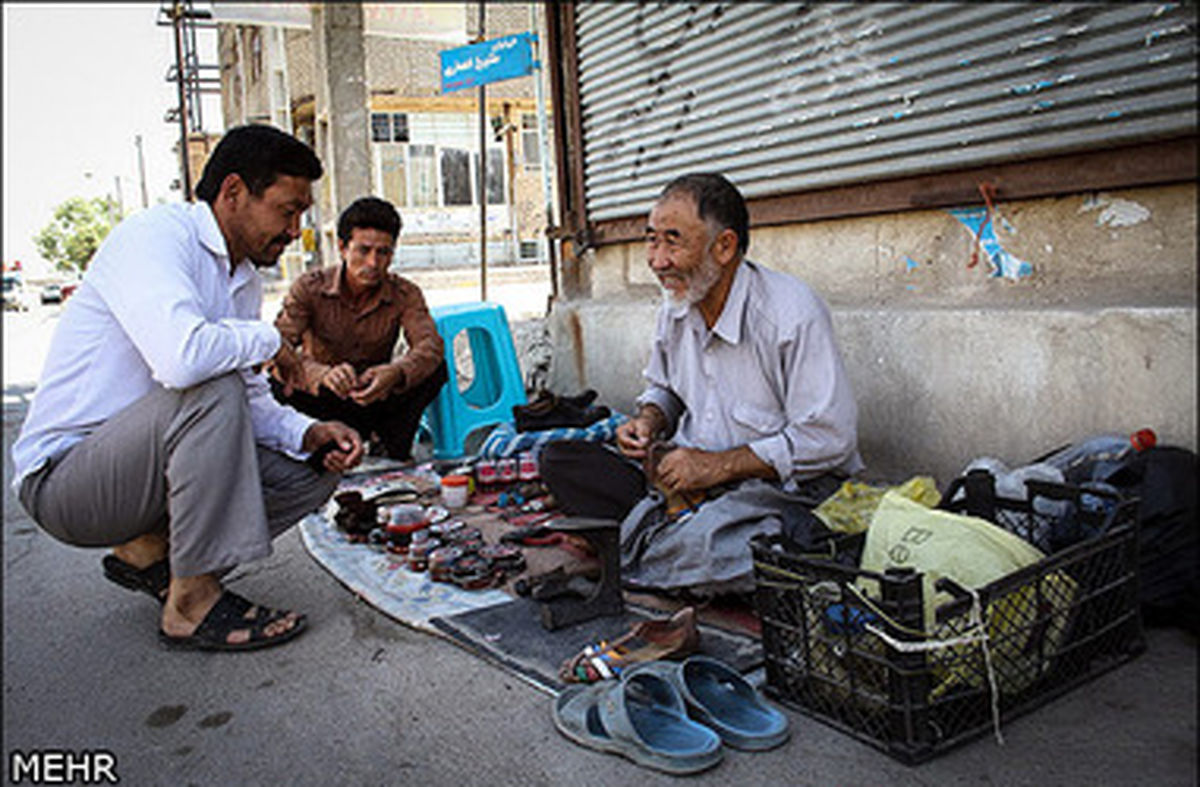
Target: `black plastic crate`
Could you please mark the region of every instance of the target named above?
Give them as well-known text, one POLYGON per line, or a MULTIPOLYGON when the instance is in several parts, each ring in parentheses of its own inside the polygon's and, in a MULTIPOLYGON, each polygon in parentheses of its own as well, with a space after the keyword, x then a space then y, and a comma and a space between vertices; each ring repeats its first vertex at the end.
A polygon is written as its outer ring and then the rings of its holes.
POLYGON ((866 535, 837 536, 823 555, 790 552, 780 536, 758 537, 752 543, 756 569, 756 607, 761 619, 768 693, 782 703, 851 734, 909 764, 921 762, 992 731, 997 716, 1001 724, 1031 710, 1141 653, 1145 648, 1138 602, 1136 501, 1065 485, 1028 482, 1029 499, 1018 502, 995 498, 990 476, 973 474, 951 483, 941 509, 982 517, 1029 540, 1045 540, 1052 529, 1060 543, 1064 533, 1081 540, 977 590, 978 601, 949 581, 937 586, 954 594, 954 600, 939 606, 931 630, 926 630, 921 575, 909 569, 875 573, 856 568, 866 535), (922 650, 886 642, 952 641, 979 629, 972 614, 989 613, 987 657, 978 641, 922 650), (879 589, 864 602, 863 583, 879 589), (1067 505, 1068 517, 1048 509, 1067 505))

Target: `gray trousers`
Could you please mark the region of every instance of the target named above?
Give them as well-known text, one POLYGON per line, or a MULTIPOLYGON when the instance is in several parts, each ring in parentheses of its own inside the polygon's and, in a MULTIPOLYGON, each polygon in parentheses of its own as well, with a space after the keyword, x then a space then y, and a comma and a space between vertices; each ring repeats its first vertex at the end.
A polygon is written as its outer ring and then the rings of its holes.
POLYGON ((333 492, 341 476, 330 472, 318 473, 305 463, 256 445, 244 385, 239 375, 231 373, 184 390, 157 389, 112 417, 65 454, 22 481, 19 499, 34 520, 54 538, 72 545, 90 547, 114 546, 166 527, 173 575, 190 576, 223 571, 270 554, 272 539, 322 504, 333 492))

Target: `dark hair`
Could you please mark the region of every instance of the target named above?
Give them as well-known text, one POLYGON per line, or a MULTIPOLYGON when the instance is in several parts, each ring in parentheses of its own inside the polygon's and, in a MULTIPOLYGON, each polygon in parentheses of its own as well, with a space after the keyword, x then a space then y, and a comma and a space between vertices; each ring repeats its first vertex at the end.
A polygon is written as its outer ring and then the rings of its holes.
POLYGON ((337 228, 338 238, 343 242, 349 242, 352 232, 356 228, 376 229, 389 234, 395 240, 399 235, 401 227, 401 217, 391 203, 375 197, 364 197, 356 200, 343 211, 339 218, 337 228))
POLYGON ((688 194, 695 202, 699 216, 703 221, 715 223, 720 229, 732 229, 737 236, 739 253, 745 255, 749 244, 749 218, 745 201, 739 190, 724 176, 714 173, 690 173, 676 178, 665 186, 659 196, 659 200, 680 193, 688 194))
POLYGON ((195 189, 196 196, 212 205, 215 200, 221 185, 228 175, 237 173, 245 183, 251 194, 259 196, 281 175, 300 177, 315 181, 323 175, 323 167, 313 150, 300 140, 272 126, 254 124, 229 128, 211 154, 195 189))

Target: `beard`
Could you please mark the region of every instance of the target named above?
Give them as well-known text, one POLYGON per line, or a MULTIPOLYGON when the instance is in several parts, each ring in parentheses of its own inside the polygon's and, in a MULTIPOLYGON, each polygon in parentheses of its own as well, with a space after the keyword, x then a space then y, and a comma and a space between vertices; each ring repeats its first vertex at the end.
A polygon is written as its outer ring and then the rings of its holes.
POLYGON ((257 268, 266 268, 276 265, 283 251, 291 241, 290 236, 282 235, 273 239, 262 249, 249 255, 249 259, 253 266, 257 268))
POLYGON ((660 284, 665 300, 674 305, 694 305, 703 299, 710 291, 720 278, 722 270, 720 266, 710 253, 706 252, 701 263, 696 269, 686 274, 686 287, 683 292, 678 293, 660 284))

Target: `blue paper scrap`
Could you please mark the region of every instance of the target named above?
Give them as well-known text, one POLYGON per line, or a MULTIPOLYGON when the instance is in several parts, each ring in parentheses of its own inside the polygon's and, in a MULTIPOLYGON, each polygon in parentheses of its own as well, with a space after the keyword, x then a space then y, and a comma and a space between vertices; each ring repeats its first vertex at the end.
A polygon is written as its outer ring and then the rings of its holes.
POLYGON ((972 238, 979 236, 979 243, 992 269, 991 277, 1004 277, 1014 281, 1033 275, 1033 265, 1017 258, 1003 248, 996 235, 993 221, 987 221, 987 211, 983 208, 961 208, 947 211, 957 219, 971 232, 972 238), (986 223, 980 236, 980 227, 986 223))

